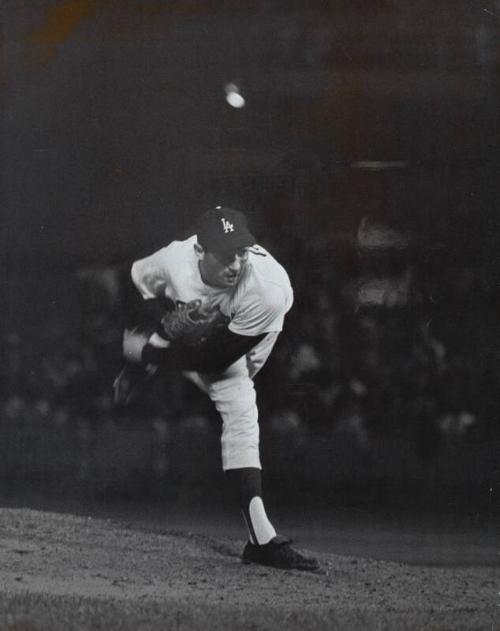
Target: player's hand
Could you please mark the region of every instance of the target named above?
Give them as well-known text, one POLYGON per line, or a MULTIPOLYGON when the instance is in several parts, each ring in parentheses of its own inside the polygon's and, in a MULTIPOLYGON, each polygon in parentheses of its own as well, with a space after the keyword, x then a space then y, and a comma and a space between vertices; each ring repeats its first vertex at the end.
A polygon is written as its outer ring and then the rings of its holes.
POLYGON ((135 327, 131 329, 125 329, 123 335, 123 356, 128 362, 135 363, 141 363, 142 353, 150 337, 151 333, 144 330, 139 327, 135 327))

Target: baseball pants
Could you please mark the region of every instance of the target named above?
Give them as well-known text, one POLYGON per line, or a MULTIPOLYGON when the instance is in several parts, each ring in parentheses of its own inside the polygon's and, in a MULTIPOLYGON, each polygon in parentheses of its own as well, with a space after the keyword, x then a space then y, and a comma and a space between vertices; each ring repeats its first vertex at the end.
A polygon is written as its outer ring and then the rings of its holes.
POLYGON ((205 391, 213 402, 222 419, 221 452, 223 470, 236 469, 248 467, 260 468, 258 409, 256 402, 256 395, 253 378, 264 364, 268 357, 275 343, 279 332, 271 332, 254 347, 249 354, 240 358, 221 373, 209 374, 186 372, 185 375, 205 391))

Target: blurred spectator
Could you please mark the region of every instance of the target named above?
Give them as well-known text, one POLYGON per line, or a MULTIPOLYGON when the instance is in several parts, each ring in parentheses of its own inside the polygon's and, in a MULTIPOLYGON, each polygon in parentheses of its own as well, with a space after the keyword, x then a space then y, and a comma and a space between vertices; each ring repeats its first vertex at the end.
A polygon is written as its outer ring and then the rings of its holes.
MULTIPOLYGON (((444 258, 442 271, 434 266, 435 278, 427 277, 421 287, 413 287, 422 279, 404 254, 408 243, 403 236, 363 220, 351 247, 362 250, 363 265, 354 270, 337 259, 328 238, 318 240, 311 249, 296 234, 278 244, 284 259, 295 260, 293 280, 296 300, 285 332, 262 375, 261 404, 269 419, 268 428, 296 454, 308 432, 323 426, 350 436, 360 449, 369 450, 373 435, 394 436, 414 441, 423 463, 431 461, 447 440, 473 441, 476 436, 499 436, 498 410, 500 391, 500 327, 495 316, 485 321, 481 308, 465 312, 470 293, 481 280, 476 270, 457 269, 444 258), (365 300, 347 287, 363 287, 366 294, 370 251, 376 252, 378 274, 374 290, 397 292, 397 299, 365 300), (391 248, 398 260, 390 264, 391 248)), ((82 450, 79 475, 86 477, 90 450, 101 425, 115 419, 111 397, 111 385, 119 363, 121 324, 117 319, 127 300, 116 270, 104 268, 79 273, 76 281, 82 292, 68 292, 74 301, 65 313, 60 312, 33 327, 13 327, 1 332, 2 425, 49 423, 62 427, 72 426, 82 450)), ((127 421, 144 419, 157 435, 159 446, 153 462, 157 476, 165 475, 169 465, 167 450, 175 418, 206 419, 207 409, 191 384, 174 377, 165 379, 139 409, 130 409, 127 421)))

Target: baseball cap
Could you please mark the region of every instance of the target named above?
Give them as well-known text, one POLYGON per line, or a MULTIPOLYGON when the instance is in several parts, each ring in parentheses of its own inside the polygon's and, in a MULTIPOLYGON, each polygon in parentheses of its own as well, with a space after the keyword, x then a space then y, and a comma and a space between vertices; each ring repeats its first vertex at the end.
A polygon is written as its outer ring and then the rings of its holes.
POLYGON ((249 230, 246 217, 242 212, 229 208, 219 206, 209 210, 199 219, 197 226, 197 238, 199 243, 208 249, 214 251, 221 251, 235 249, 252 246, 256 243, 256 239, 249 230))

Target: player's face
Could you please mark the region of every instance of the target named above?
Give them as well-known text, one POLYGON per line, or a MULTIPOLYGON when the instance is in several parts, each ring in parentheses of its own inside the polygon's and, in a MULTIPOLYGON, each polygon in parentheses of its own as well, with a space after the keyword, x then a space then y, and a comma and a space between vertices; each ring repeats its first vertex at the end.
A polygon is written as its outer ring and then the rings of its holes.
POLYGON ((247 263, 249 248, 246 247, 237 249, 220 252, 214 252, 205 250, 200 258, 200 268, 203 280, 210 285, 218 287, 231 287, 236 285, 240 279, 247 263))

